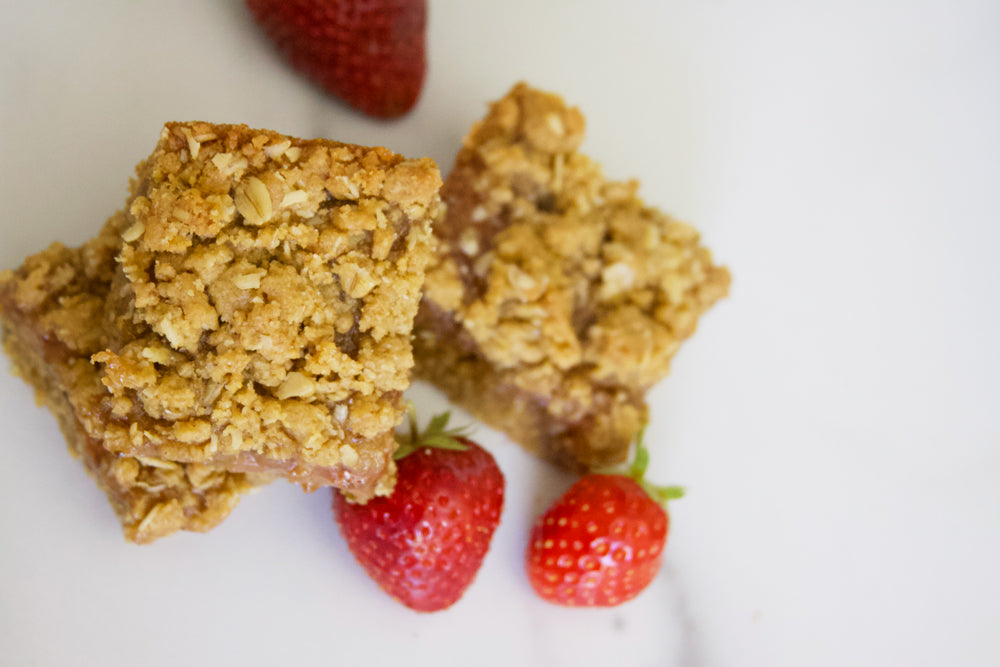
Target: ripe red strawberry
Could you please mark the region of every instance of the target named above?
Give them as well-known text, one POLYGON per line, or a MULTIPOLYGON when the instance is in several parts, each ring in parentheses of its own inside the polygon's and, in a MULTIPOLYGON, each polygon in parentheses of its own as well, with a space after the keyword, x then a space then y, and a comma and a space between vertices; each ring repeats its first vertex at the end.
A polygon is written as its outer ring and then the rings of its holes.
POLYGON ((410 608, 420 611, 442 610, 454 604, 471 584, 483 561, 500 518, 504 494, 504 478, 492 456, 478 445, 455 431, 444 430, 449 416, 445 413, 433 419, 422 434, 416 435, 415 418, 411 417, 411 436, 397 454, 398 470, 396 488, 391 496, 376 498, 363 505, 354 504, 335 491, 333 505, 334 513, 350 549, 366 572, 388 593, 410 608))
POLYGON ((589 474, 581 478, 538 519, 532 531, 526 557, 526 567, 531 585, 542 598, 555 603, 570 606, 614 606, 634 598, 652 581, 660 568, 669 525, 669 517, 661 504, 684 493, 677 487, 651 487, 642 481, 649 455, 640 442, 635 462, 626 474, 589 474))
POLYGON ((374 117, 391 118, 404 114, 413 107, 421 90, 426 69, 425 50, 426 0, 246 0, 246 4, 260 25, 297 69, 352 106, 374 117))

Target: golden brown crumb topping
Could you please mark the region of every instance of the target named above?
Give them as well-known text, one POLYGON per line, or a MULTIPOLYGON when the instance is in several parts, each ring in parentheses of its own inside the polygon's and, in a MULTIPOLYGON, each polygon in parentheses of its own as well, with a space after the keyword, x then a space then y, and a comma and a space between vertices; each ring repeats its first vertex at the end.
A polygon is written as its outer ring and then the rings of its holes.
POLYGON ((480 354, 520 387, 537 394, 565 397, 549 407, 555 414, 577 415, 593 402, 593 384, 620 385, 644 390, 664 376, 681 341, 694 333, 698 316, 727 292, 730 280, 727 269, 716 266, 693 228, 647 206, 636 196, 638 182, 607 181, 599 165, 578 151, 584 132, 584 119, 578 110, 567 107, 561 98, 518 84, 471 129, 442 193, 447 206, 446 219, 435 229, 442 242, 427 274, 426 298, 438 308, 452 312, 480 354))
POLYGON ((430 251, 430 221, 438 213, 440 176, 431 160, 407 160, 388 151, 317 140, 305 141, 242 126, 168 123, 153 154, 137 168, 118 272, 107 307, 108 326, 115 333, 110 350, 94 356, 104 367, 104 382, 113 396, 114 427, 109 427, 108 446, 126 453, 154 451, 176 461, 225 461, 234 455, 278 462, 291 474, 299 466, 339 467, 344 475, 367 478, 390 472, 391 432, 402 416, 399 399, 413 362, 409 338, 430 251))

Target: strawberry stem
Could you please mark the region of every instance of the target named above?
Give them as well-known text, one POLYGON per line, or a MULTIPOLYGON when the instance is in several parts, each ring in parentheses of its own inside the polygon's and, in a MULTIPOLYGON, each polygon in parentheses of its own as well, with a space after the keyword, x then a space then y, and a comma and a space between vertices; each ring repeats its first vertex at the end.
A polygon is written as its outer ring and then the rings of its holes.
POLYGON ((648 467, 649 459, 649 454, 648 450, 644 444, 644 437, 646 426, 644 424, 637 437, 635 455, 633 461, 626 474, 633 479, 641 483, 648 467))
MULTIPOLYGON (((419 431, 415 406, 412 401, 407 401, 407 418, 409 426, 409 440, 407 444, 411 444, 417 442, 419 434, 419 431)), ((399 444, 403 446, 404 442, 399 444)), ((399 439, 397 435, 397 443, 399 439)), ((397 450, 397 456, 399 453, 397 450)))

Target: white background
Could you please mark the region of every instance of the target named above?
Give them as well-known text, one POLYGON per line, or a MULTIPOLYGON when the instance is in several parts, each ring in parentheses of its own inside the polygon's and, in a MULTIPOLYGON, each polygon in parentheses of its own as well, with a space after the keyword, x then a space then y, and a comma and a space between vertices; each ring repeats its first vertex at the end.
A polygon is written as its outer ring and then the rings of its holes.
MULTIPOLYGON (((420 107, 400 122, 382 123, 356 115, 290 71, 269 48, 240 3, 142 0, 24 3, 1 0, 0 28, 0 267, 13 267, 54 239, 77 245, 123 202, 134 164, 149 152, 166 120, 235 122, 432 156, 446 173, 468 125, 519 78, 560 93, 588 115, 587 150, 615 177, 639 177, 645 199, 694 224, 735 277, 731 297, 711 311, 652 396, 653 477, 687 485, 690 496, 672 506, 673 527, 662 577, 634 603, 613 610, 563 610, 536 600, 524 579, 521 560, 530 520, 572 480, 529 458, 495 431, 478 429, 508 478, 504 520, 477 582, 458 606, 437 615, 416 615, 388 599, 357 569, 330 519, 327 496, 276 483, 244 501, 227 522, 208 535, 180 534, 143 549, 125 543, 106 501, 68 455, 54 422, 18 379, 0 374, 0 665, 350 664, 603 665, 994 665, 1000 663, 1000 429, 997 425, 1000 309, 1000 3, 986 0, 564 2, 431 2, 429 73, 420 107)), ((420 386, 410 393, 426 413, 445 405, 439 394, 420 386)))

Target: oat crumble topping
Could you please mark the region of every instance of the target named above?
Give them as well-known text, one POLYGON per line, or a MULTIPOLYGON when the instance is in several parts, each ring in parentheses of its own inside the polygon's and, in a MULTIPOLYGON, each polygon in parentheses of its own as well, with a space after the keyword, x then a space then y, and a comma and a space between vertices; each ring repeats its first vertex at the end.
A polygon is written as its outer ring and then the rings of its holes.
MULTIPOLYGON (((459 330, 448 335, 496 374, 497 381, 537 397, 555 424, 549 429, 554 433, 603 409, 599 403, 632 402, 645 409, 641 394, 665 375, 681 342, 694 333, 699 315, 728 292, 730 277, 727 269, 715 265, 694 228, 644 204, 637 195, 638 182, 606 180, 599 164, 578 151, 584 135, 585 117, 557 96, 518 84, 472 127, 442 192, 448 212, 435 231, 441 246, 428 268, 418 345, 429 356, 437 355, 443 343, 435 340, 444 314, 459 330)), ((449 373, 483 372, 482 363, 473 371, 441 367, 441 363, 420 358, 417 372, 447 386, 449 373)), ((468 406, 478 400, 450 390, 451 397, 468 406)), ((623 420, 632 432, 642 416, 637 414, 623 420)), ((487 407, 476 414, 490 421, 487 407)))
POLYGON ((105 440, 112 451, 178 461, 221 464, 231 469, 269 469, 310 485, 332 483, 363 497, 392 474, 393 429, 402 417, 399 396, 408 385, 412 358, 410 336, 431 244, 430 221, 438 214, 440 177, 432 160, 407 160, 382 148, 367 148, 320 140, 305 141, 243 126, 176 122, 165 126, 154 153, 136 169, 119 262, 105 316, 111 339, 109 349, 95 355, 112 398, 112 417, 105 440))

